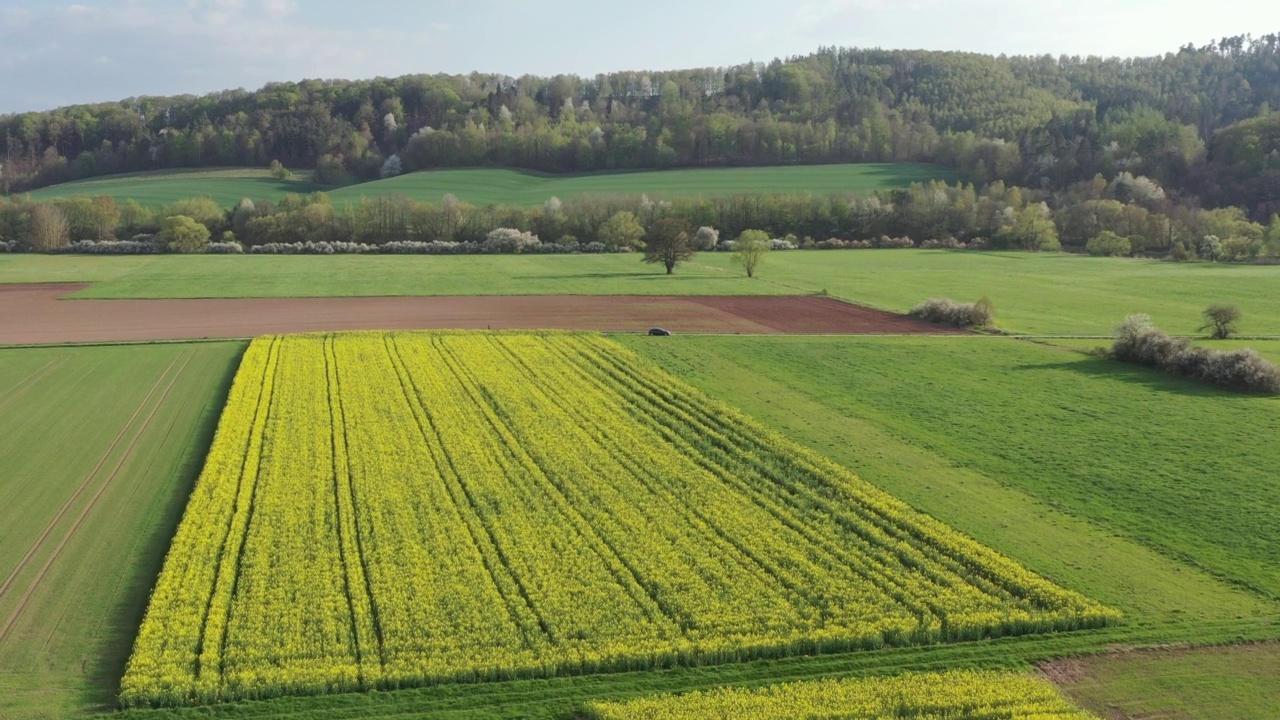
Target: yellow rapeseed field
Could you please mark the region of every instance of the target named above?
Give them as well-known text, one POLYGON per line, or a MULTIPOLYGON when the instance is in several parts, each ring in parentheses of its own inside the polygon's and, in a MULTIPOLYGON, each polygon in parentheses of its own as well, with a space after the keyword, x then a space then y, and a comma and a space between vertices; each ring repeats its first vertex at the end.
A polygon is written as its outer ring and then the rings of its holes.
POLYGON ((1049 682, 1031 675, 982 671, 958 671, 946 673, 909 674, 896 677, 798 682, 757 689, 727 688, 681 695, 665 695, 619 703, 593 703, 586 717, 596 720, 774 720, 782 718, 811 718, 817 720, 944 720, 951 717, 987 720, 1091 720, 1095 717, 1069 704, 1049 682))
POLYGON ((206 464, 169 552, 121 685, 125 706, 188 704, 271 696, 672 666, 1098 626, 1114 620, 1117 613, 1051 583, 695 390, 601 336, 563 333, 397 333, 272 336, 255 341, 245 355, 206 464))

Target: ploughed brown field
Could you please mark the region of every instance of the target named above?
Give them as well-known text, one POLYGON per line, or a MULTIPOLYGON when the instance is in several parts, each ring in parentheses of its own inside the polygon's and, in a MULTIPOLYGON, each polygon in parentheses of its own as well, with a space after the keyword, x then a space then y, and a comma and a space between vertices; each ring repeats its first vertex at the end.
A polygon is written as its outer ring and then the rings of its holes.
POLYGON ((236 338, 273 334, 345 330, 448 329, 555 329, 639 332, 658 326, 678 333, 809 334, 935 334, 959 332, 906 317, 821 297, 750 296, 736 297, 542 296, 293 298, 138 300, 62 300, 85 284, 38 284, 34 285, 0 285, 0 345, 236 338))

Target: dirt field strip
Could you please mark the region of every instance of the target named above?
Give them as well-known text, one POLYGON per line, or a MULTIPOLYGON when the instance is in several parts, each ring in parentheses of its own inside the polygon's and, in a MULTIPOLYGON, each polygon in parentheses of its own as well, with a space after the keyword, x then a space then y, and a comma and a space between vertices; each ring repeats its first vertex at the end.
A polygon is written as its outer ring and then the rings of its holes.
MULTIPOLYGON (((164 390, 128 446, 115 465, 111 473, 101 485, 90 501, 83 509, 38 573, 0 630, 0 644, 4 643, 13 627, 22 615, 50 569, 105 492, 111 485, 149 427, 183 372, 191 361, 192 353, 189 351, 178 355, 161 376, 139 408, 138 413, 144 407, 158 385, 162 382, 176 361, 185 357, 185 361, 173 374, 164 390)), ((136 412, 125 427, 129 426, 137 416, 136 412)), ((77 491, 77 495, 84 489, 83 485, 77 491)))
POLYGON ((952 334, 956 331, 882 311, 865 308, 826 297, 792 296, 701 297, 697 296, 536 296, 277 298, 151 300, 62 300, 85 285, 45 284, 40 285, 0 285, 0 345, 20 345, 257 337, 261 335, 348 330, 440 329, 548 329, 641 332, 656 326, 682 333, 952 334))
MULTIPOLYGON (((0 587, 0 599, 7 592, 30 560, 38 551, 53 530, 76 501, 82 495, 105 464, 112 453, 131 427, 182 355, 178 355, 165 369, 150 389, 130 418, 122 426, 120 430, 94 466, 85 476, 76 490, 63 504, 55 515, 46 525, 39 536, 19 561, 0 587)), ((0 641, 3 641, 4 632, 0 632, 0 641)))

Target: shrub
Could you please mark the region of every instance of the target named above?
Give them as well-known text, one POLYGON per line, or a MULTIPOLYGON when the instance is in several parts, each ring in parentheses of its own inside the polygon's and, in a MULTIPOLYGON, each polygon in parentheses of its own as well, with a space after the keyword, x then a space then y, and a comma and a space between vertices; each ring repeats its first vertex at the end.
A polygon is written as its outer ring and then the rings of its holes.
POLYGON ((1149 316, 1138 314, 1129 316, 1119 326, 1109 355, 1114 359, 1157 369, 1170 374, 1211 383, 1229 389, 1267 394, 1280 394, 1280 369, 1250 349, 1221 351, 1200 347, 1192 347, 1189 339, 1171 337, 1153 325, 1149 316))
POLYGON ((881 236, 876 243, 876 247, 881 248, 911 248, 915 247, 914 241, 910 238, 905 236, 901 237, 893 238, 886 236, 881 236))
POLYGON ((1111 231, 1104 231, 1086 242, 1086 251, 1091 255, 1104 257, 1117 256, 1129 256, 1132 251, 1132 244, 1129 239, 1122 237, 1111 231))
POLYGON ((292 243, 268 243, 250 248, 250 254, 313 255, 351 254, 374 253, 379 251, 378 246, 369 244, 350 242, 314 242, 309 241, 292 243))
POLYGON ((953 237, 944 237, 942 238, 926 240, 919 245, 922 249, 963 249, 967 246, 953 237))
POLYGON ((985 298, 975 303, 958 303, 948 298, 931 298, 917 305, 907 314, 922 320, 963 328, 988 327, 994 320, 994 307, 990 300, 985 298))
POLYGON ((206 254, 244 254, 244 247, 238 241, 221 241, 219 242, 212 242, 205 246, 203 252, 206 254))
POLYGON ((0 241, 0 253, 7 252, 13 252, 17 250, 16 242, 12 242, 0 241))
POLYGON ((1211 260, 1216 261, 1220 259, 1222 255, 1222 242, 1217 236, 1211 235, 1206 235, 1202 239, 1198 248, 1199 254, 1205 258, 1211 260))
POLYGON ((380 246, 379 251, 385 254, 462 254, 468 252, 474 253, 480 251, 477 243, 464 243, 449 241, 432 241, 428 242, 414 241, 391 241, 380 246))
POLYGON ((771 249, 775 251, 782 250, 793 250, 798 248, 797 244, 791 240, 783 239, 775 239, 777 238, 771 240, 771 249))
POLYGON ((165 248, 153 241, 153 236, 142 235, 131 240, 117 241, 91 241, 87 240, 75 242, 53 251, 62 254, 119 255, 134 255, 159 254, 163 252, 165 248))
POLYGON ((483 251, 487 253, 507 253, 518 254, 530 248, 541 244, 538 237, 528 232, 523 232, 514 228, 497 228, 488 233, 483 244, 483 251))
POLYGON ((692 242, 694 250, 701 251, 710 251, 716 249, 720 242, 719 238, 720 234, 718 230, 708 226, 704 226, 699 228, 693 237, 692 242))

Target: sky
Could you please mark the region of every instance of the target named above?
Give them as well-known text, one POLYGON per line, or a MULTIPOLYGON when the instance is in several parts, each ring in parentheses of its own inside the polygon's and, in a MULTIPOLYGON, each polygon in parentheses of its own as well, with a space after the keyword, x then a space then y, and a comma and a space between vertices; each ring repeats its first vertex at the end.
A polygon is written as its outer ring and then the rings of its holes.
POLYGON ((997 54, 1144 56, 1173 51, 1189 42, 1199 45, 1223 36, 1280 32, 1280 14, 1272 0, 753 0, 373 0, 83 0, 0 0, 0 113, 42 110, 76 103, 112 101, 140 95, 200 94, 234 88, 256 89, 269 82, 313 78, 364 78, 421 73, 499 72, 515 76, 720 66, 806 54, 823 45, 970 51, 997 54))

